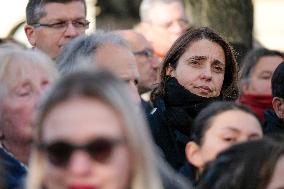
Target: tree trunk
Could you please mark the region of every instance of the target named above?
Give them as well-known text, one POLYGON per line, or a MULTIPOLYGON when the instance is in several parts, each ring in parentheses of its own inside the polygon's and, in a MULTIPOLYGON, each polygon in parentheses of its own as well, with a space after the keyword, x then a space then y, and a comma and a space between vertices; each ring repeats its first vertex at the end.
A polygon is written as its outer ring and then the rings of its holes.
POLYGON ((229 41, 233 46, 237 52, 237 58, 239 62, 248 49, 252 48, 253 17, 253 7, 252 0, 185 0, 187 11, 192 18, 193 24, 196 26, 207 26, 214 29, 229 41))

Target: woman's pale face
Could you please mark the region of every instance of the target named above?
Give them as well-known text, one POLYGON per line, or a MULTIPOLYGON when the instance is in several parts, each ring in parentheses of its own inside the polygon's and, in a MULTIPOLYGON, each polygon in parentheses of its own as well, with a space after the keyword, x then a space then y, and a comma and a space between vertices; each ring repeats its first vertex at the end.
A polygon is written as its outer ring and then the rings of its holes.
POLYGON ((244 92, 247 93, 252 94, 267 95, 271 95, 272 91, 271 90, 271 80, 273 73, 277 67, 283 60, 284 59, 279 56, 263 56, 265 57, 261 57, 254 68, 251 72, 250 80, 242 87, 244 92))
POLYGON ((18 62, 26 65, 22 70, 15 66, 10 66, 16 64, 10 64, 6 71, 3 82, 7 84, 6 91, 1 102, 1 117, 0 121, 1 127, 1 133, 7 141, 18 143, 22 144, 31 142, 32 134, 32 124, 33 118, 35 111, 35 107, 43 93, 46 89, 48 85, 52 82, 47 71, 39 65, 31 64, 24 62, 18 62))
POLYGON ((208 162, 215 159, 218 154, 222 151, 226 149, 234 144, 251 140, 261 138, 263 135, 260 123, 254 116, 245 112, 238 110, 230 110, 222 113, 213 118, 208 129, 205 133, 202 143, 200 147, 200 151, 203 165, 208 162))
MULTIPOLYGON (((60 104, 55 107, 47 116, 43 124, 43 142, 48 144, 60 141, 62 141, 76 145, 84 145, 93 141, 98 141, 99 139, 110 140, 125 140, 125 134, 123 130, 123 123, 119 116, 112 108, 98 100, 86 98, 74 98, 60 104)), ((128 146, 126 143, 121 143, 115 146, 114 146, 110 154, 105 161, 102 162, 94 159, 84 149, 74 150, 65 166, 54 166, 45 155, 43 158, 44 164, 44 185, 49 189, 127 189, 130 179, 130 168, 131 162, 128 146)))
POLYGON ((194 42, 191 45, 178 60, 177 68, 171 71, 167 71, 168 75, 174 76, 178 80, 179 84, 183 86, 192 93, 204 97, 215 97, 220 95, 221 90, 224 78, 225 68, 225 56, 224 52, 222 48, 219 44, 212 42, 206 39, 202 39, 194 42))
POLYGON ((284 156, 282 155, 283 156, 279 158, 275 167, 274 172, 271 178, 270 182, 267 187, 266 189, 283 189, 284 187, 284 182, 283 178, 284 172, 284 156))

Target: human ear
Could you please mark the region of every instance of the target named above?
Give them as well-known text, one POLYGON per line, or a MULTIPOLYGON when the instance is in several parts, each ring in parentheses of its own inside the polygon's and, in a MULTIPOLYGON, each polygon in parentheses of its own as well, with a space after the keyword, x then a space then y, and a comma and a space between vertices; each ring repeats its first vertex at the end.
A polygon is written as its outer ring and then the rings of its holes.
POLYGON ((168 65, 166 69, 166 75, 168 76, 175 77, 175 69, 170 65, 168 65))
POLYGON ((245 93, 249 92, 249 82, 247 81, 245 82, 241 82, 241 91, 245 93))
POLYGON ((36 45, 35 34, 34 27, 33 27, 29 25, 25 25, 24 30, 26 34, 28 40, 31 45, 34 46, 36 45))
POLYGON ((272 101, 272 105, 274 110, 276 114, 280 119, 284 119, 284 102, 282 98, 278 97, 274 97, 272 101))
POLYGON ((192 141, 191 141, 186 144, 186 146, 185 151, 187 160, 193 165, 199 169, 200 169, 204 166, 204 162, 202 157, 199 145, 192 141))

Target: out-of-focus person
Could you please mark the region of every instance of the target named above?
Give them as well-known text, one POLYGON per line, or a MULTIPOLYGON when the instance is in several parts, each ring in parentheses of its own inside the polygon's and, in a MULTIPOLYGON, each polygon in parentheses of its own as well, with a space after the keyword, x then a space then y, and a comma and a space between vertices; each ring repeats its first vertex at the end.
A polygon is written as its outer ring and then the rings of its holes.
POLYGON ((189 164, 183 167, 182 173, 186 175, 193 183, 198 183, 201 174, 206 164, 207 163, 215 159, 218 154, 234 144, 250 140, 262 138, 263 134, 261 125, 255 114, 248 108, 244 105, 231 102, 226 102, 214 102, 200 112, 194 121, 190 140, 187 144, 185 149, 187 158, 189 164))
POLYGON ((63 47, 72 39, 76 37, 81 34, 85 33, 85 31, 89 26, 89 22, 86 18, 86 13, 87 9, 85 0, 29 0, 29 1, 26 7, 26 19, 25 32, 29 42, 32 46, 39 49, 49 55, 52 59, 56 59, 58 55, 62 52, 63 47))
POLYGON ((218 155, 217 159, 208 165, 200 179, 199 187, 196 189, 268 189, 280 189, 284 187, 283 172, 284 174, 284 152, 283 139, 264 138, 259 140, 247 142, 235 145, 218 155))
MULTIPOLYGON (((32 189, 37 189, 41 188, 50 189, 145 189, 161 189, 166 188, 163 181, 170 182, 174 180, 182 181, 163 165, 163 161, 155 154, 152 141, 144 118, 141 112, 137 107, 126 84, 112 75, 108 72, 89 72, 81 71, 65 75, 54 87, 40 107, 40 111, 37 120, 37 126, 35 142, 30 163, 31 167, 29 174, 27 188, 32 189), (168 177, 161 178, 162 173, 168 177), (162 169, 167 171, 161 173, 162 169)), ((186 187, 175 187, 171 186, 167 188, 184 188, 186 187)), ((180 181, 178 186, 183 186, 180 181)))
POLYGON ((141 21, 135 28, 135 30, 144 35, 152 44, 154 48, 155 54, 162 59, 170 48, 171 46, 178 37, 188 29, 189 25, 188 19, 185 13, 184 2, 181 0, 143 0, 140 5, 140 17, 141 21))
POLYGON ((265 134, 271 134, 273 135, 284 134, 284 62, 281 62, 278 66, 274 72, 271 80, 272 94, 273 99, 272 100, 272 107, 274 107, 270 109, 265 111, 264 115, 265 119, 264 125, 263 126, 265 134))
POLYGON ((1 51, 0 56, 0 159, 1 157, 0 165, 5 171, 3 175, 4 184, 6 188, 23 188, 23 180, 27 172, 28 161, 32 139, 33 121, 35 110, 39 100, 51 82, 52 83, 57 77, 57 71, 53 62, 48 56, 35 50, 23 50, 19 48, 15 48, 10 47, 1 51))
POLYGON ((163 152, 167 161, 176 169, 178 170, 186 160, 184 152, 185 146, 189 138, 192 124, 194 119, 199 112, 210 103, 217 100, 234 100, 238 98, 237 77, 237 64, 234 55, 230 46, 222 37, 209 28, 203 27, 189 30, 185 33, 176 41, 168 52, 162 64, 161 75, 161 80, 157 88, 155 88, 151 95, 151 98, 154 108, 149 117, 151 124, 152 132, 156 142, 163 152))
POLYGON ((138 33, 133 30, 120 30, 116 32, 123 37, 130 45, 133 53, 135 56, 137 64, 139 75, 139 81, 137 85, 139 94, 142 98, 142 104, 148 114, 152 110, 152 106, 149 102, 149 92, 157 85, 158 81, 158 73, 160 65, 159 61, 155 54, 152 46, 149 42, 142 34, 138 33))
POLYGON ((272 108, 271 84, 271 80, 273 73, 276 68, 284 59, 284 54, 278 51, 266 49, 267 48, 260 48, 252 50, 246 55, 241 64, 240 73, 240 77, 241 93, 239 101, 244 104, 250 107, 257 115, 262 123, 264 120, 264 111, 267 109, 272 108))
POLYGON ((95 31, 97 32, 89 35, 85 35, 81 36, 76 39, 72 40, 65 48, 63 53, 58 57, 57 64, 59 72, 63 75, 73 72, 79 69, 83 66, 89 67, 89 69, 105 69, 110 71, 118 77, 126 82, 131 90, 133 95, 137 102, 140 103, 140 97, 138 92, 137 85, 139 78, 139 74, 135 58, 127 42, 120 36, 112 32, 95 31))

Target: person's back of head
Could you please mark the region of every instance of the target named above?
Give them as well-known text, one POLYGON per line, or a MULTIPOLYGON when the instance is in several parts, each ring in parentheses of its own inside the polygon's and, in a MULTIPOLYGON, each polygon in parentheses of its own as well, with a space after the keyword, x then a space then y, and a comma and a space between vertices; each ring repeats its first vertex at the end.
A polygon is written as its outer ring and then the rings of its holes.
POLYGON ((271 139, 273 138, 267 138, 259 140, 252 141, 235 145, 220 154, 219 155, 216 160, 208 164, 201 178, 198 189, 262 189, 279 188, 283 187, 283 178, 279 175, 277 176, 279 169, 283 171, 283 160, 284 155, 283 138, 271 139), (272 187, 276 182, 278 185, 272 187))
POLYGON ((284 62, 281 62, 278 66, 274 72, 271 80, 272 94, 273 98, 272 102, 273 108, 277 116, 280 120, 283 120, 284 118, 284 62))

